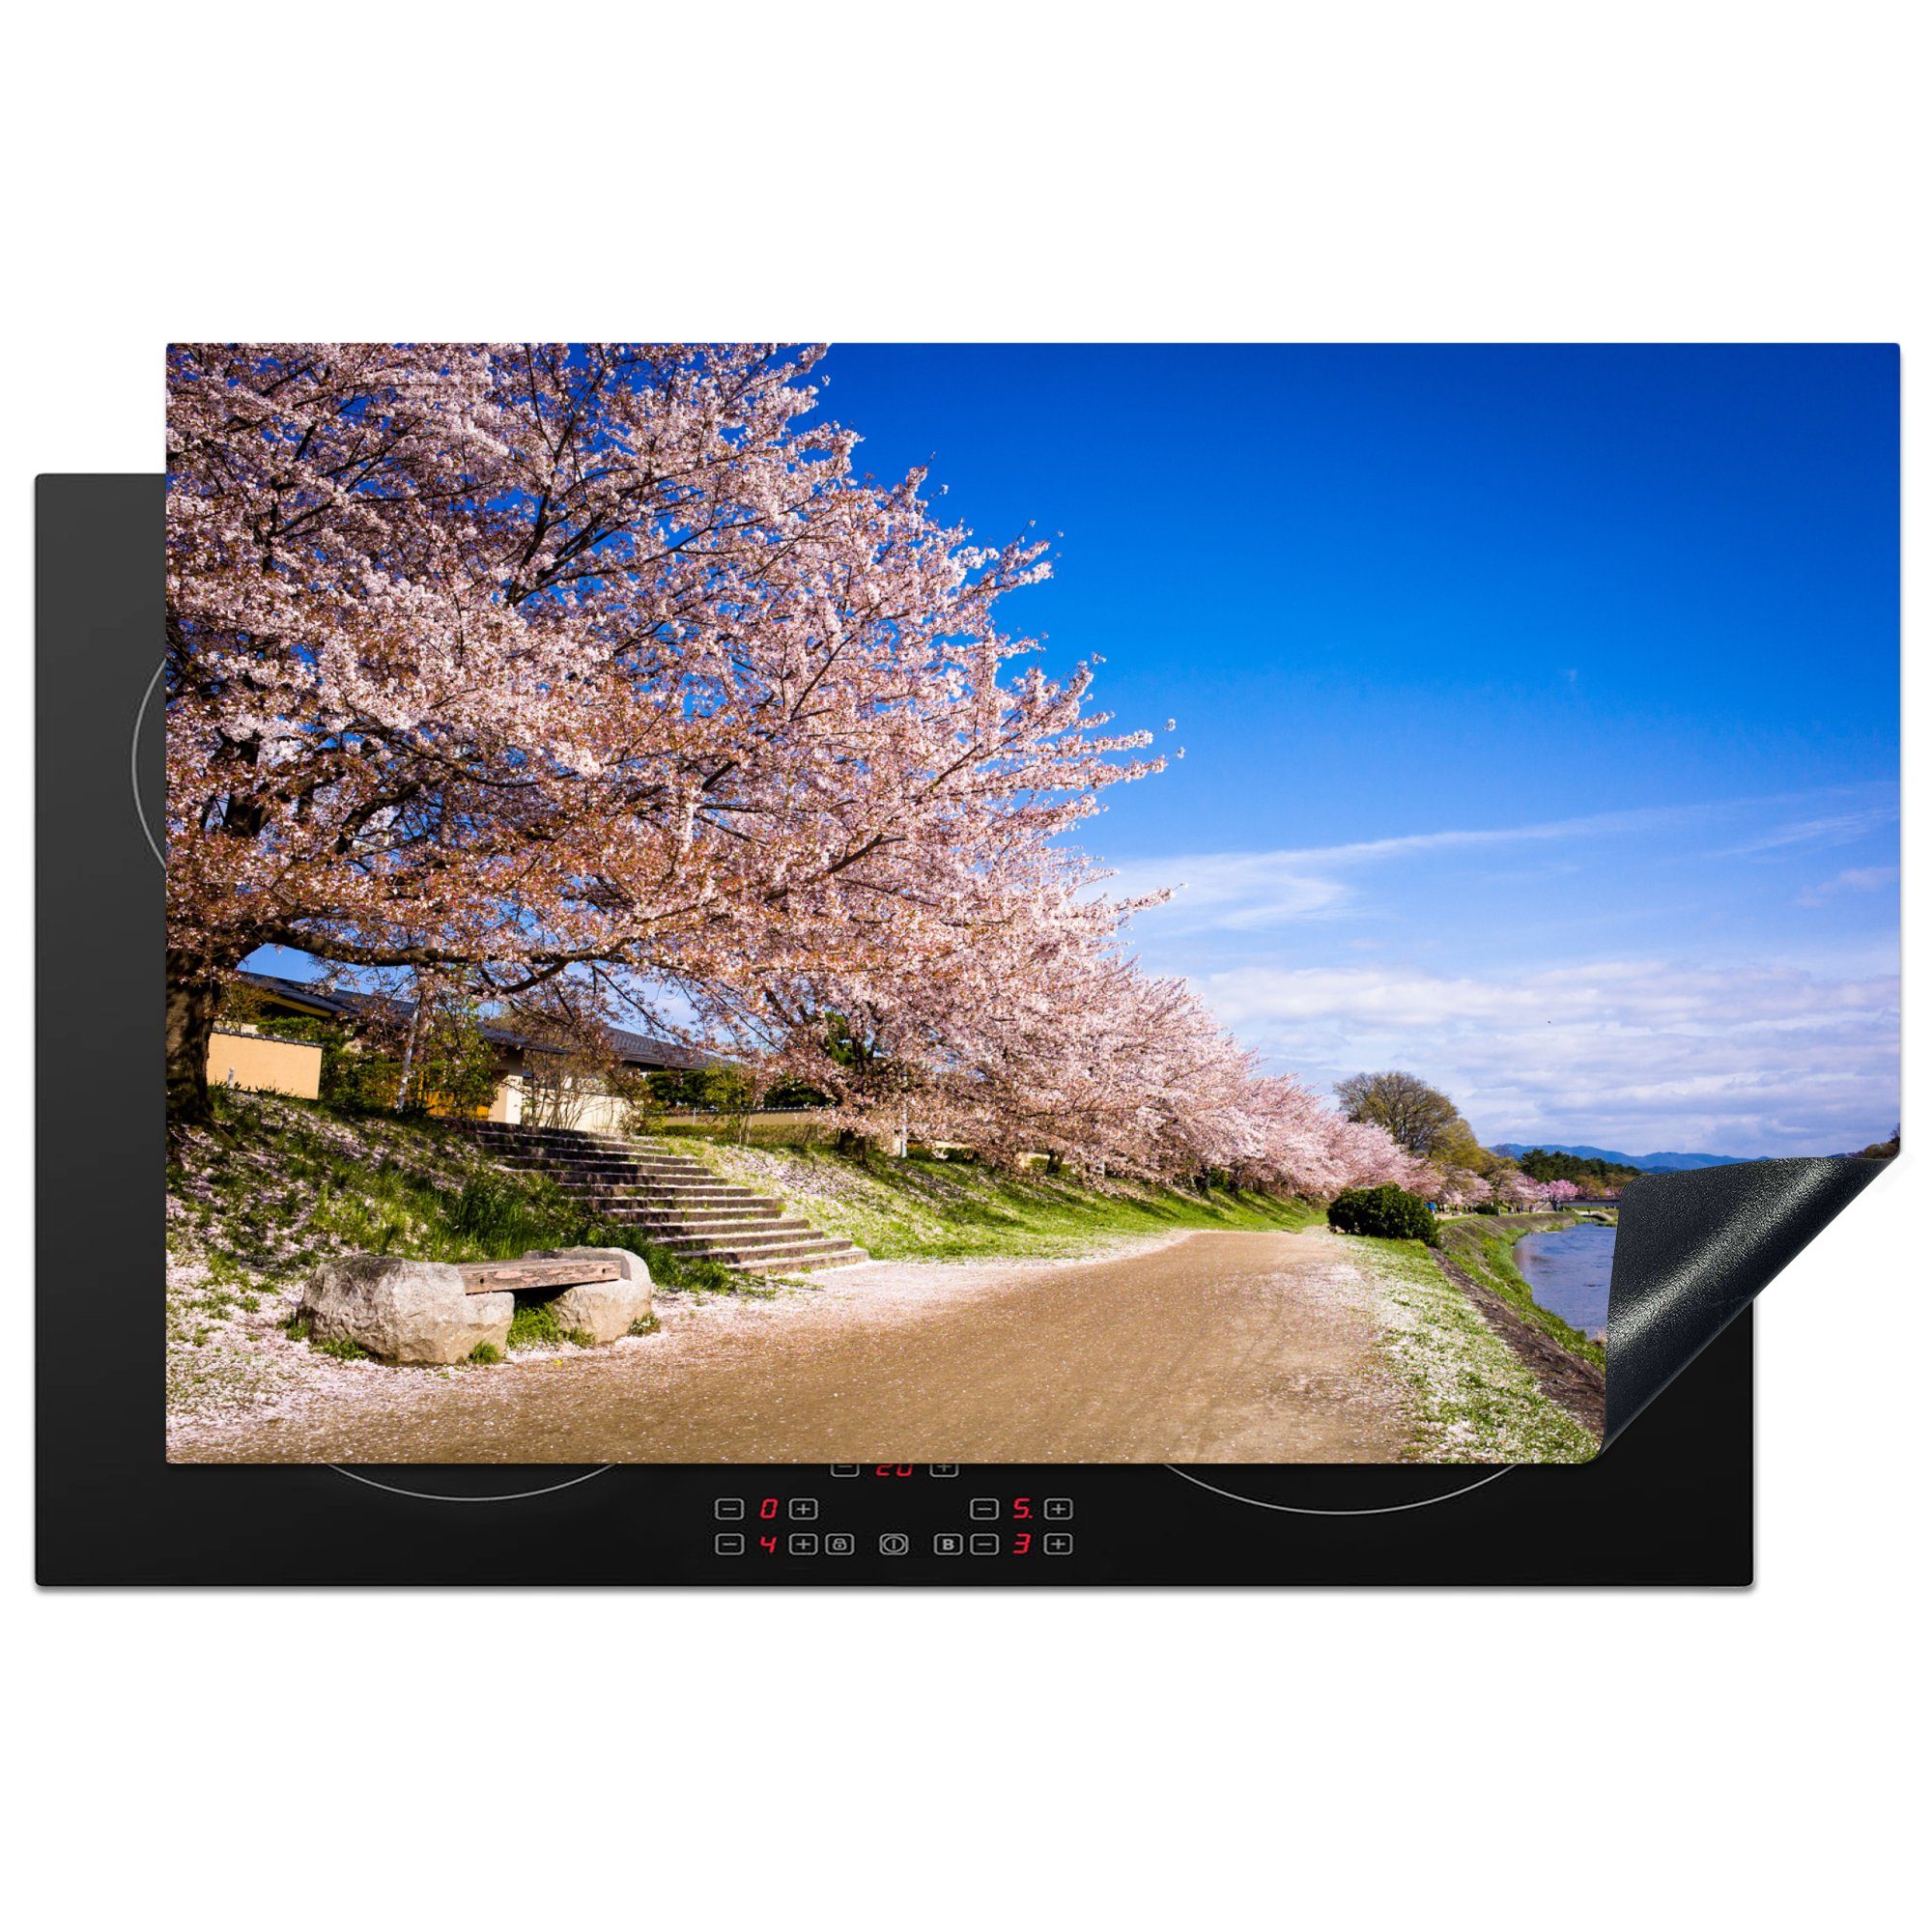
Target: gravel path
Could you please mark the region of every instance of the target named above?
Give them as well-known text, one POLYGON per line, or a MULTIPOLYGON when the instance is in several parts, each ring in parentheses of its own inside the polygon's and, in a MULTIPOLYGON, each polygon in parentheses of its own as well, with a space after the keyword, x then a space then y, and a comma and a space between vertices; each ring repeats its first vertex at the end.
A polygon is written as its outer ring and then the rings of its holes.
POLYGON ((1406 1398, 1378 1357, 1376 1284, 1325 1230, 1293 1234, 1202 1233, 1133 1244, 1079 1263, 867 1264, 769 1300, 659 1298, 664 1332, 601 1350, 441 1376, 366 1371, 332 1398, 179 1432, 171 1452, 178 1460, 387 1463, 792 1462, 1384 1462, 1398 1460, 1411 1434, 1406 1398))

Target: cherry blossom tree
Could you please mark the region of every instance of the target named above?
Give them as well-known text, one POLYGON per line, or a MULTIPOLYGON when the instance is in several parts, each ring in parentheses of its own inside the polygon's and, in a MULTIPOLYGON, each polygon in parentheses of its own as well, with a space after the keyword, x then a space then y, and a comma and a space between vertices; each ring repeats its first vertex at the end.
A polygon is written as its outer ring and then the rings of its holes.
POLYGON ((1492 1199, 1492 1189, 1488 1179, 1464 1169, 1450 1168, 1445 1173, 1439 1197, 1446 1207, 1459 1209, 1476 1207, 1492 1199))
POLYGON ((1493 1179, 1494 1197, 1499 1204, 1520 1209, 1532 1208, 1545 1197, 1542 1185, 1519 1169, 1512 1168, 1493 1179))
POLYGON ((1015 663, 1036 646, 998 628, 998 599, 1046 572, 1042 546, 1025 538, 988 549, 929 517, 917 474, 885 488, 854 474, 850 433, 810 424, 812 355, 756 347, 274 345, 176 348, 169 383, 167 1035, 170 1104, 186 1118, 206 1111, 205 1052, 220 982, 256 947, 283 944, 347 967, 460 972, 486 1000, 526 998, 564 975, 584 975, 601 996, 638 1001, 959 939, 987 909, 1021 903, 1002 877, 1093 810, 1099 789, 1158 767, 1089 709, 1090 668, 1060 682, 1015 663))
POLYGON ((753 1082, 799 1078, 829 1096, 839 1123, 868 1140, 963 1139, 994 1161, 1037 1154, 1082 1173, 1233 1180, 1315 1194, 1385 1180, 1435 1191, 1443 1177, 1372 1119, 1348 1121, 1293 1079, 1266 1075, 1180 981, 1146 974, 1126 950, 1127 902, 1071 839, 1108 787, 1159 770, 1146 732, 1120 732, 1093 703, 1094 666, 1051 679, 1003 617, 1007 597, 1047 574, 1044 546, 1025 535, 990 547, 932 516, 920 472, 881 485, 855 469, 855 436, 814 416, 816 354, 759 346, 274 344, 176 347, 169 360, 167 1067, 172 1116, 205 1118, 207 1042, 223 983, 254 950, 280 944, 351 973, 387 972, 559 1038, 621 1018, 729 1048, 753 1082))
POLYGON ((1166 1180, 1219 1176, 1240 1184, 1319 1195, 1384 1179, 1421 1185, 1427 1172, 1378 1127, 1349 1122, 1291 1077, 1265 1075, 1181 981, 1145 975, 1094 923, 1115 921, 1117 908, 1069 906, 1058 927, 1010 920, 924 972, 893 976, 875 969, 864 982, 789 993, 801 1021, 775 1052, 786 1074, 829 1095, 845 1129, 872 1140, 960 1140, 994 1161, 1044 1153, 1051 1168, 1166 1180), (825 1026, 825 1002, 838 1005, 838 1025, 825 1026))

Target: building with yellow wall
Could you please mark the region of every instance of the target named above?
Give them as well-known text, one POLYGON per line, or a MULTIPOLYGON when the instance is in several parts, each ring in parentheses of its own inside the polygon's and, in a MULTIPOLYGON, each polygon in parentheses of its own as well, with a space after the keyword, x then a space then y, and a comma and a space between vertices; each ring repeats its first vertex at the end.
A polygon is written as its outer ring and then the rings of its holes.
POLYGON ((251 1031, 216 1029, 211 1039, 207 1072, 211 1087, 227 1087, 245 1091, 277 1093, 311 1099, 319 1096, 323 1052, 319 1044, 268 1037, 251 1031))

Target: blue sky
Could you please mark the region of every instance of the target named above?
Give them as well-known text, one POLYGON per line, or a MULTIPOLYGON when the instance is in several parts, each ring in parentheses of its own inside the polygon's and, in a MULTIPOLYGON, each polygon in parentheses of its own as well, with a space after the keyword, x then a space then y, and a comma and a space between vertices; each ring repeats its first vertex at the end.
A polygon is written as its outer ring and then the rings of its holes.
POLYGON ((1125 724, 1177 722, 1185 758, 1148 783, 1116 792, 1084 841, 1133 885, 1185 885, 1135 936, 1151 967, 1185 973, 1221 1016, 1279 1066, 1322 1084, 1361 1066, 1407 1065, 1454 1093, 1482 1137, 1756 1153, 1843 1151, 1890 1132, 1897 1116, 1897 358, 1890 348, 1415 349, 837 347, 823 365, 825 412, 862 431, 861 464, 883 477, 926 462, 947 510, 990 542, 1033 526, 1055 539, 1056 580, 1012 601, 1014 627, 1047 634, 1051 667, 1103 654, 1100 695, 1125 724))
MULTIPOLYGON (((1356 1069, 1404 1065, 1452 1093, 1482 1138, 1749 1154, 1845 1151, 1890 1133, 1898 1118, 1898 360, 1892 348, 836 347, 819 369, 822 412, 863 433, 859 463, 884 479, 926 464, 939 509, 990 543, 1032 528, 1055 541, 1056 577, 1010 601, 1011 628, 1046 637, 1049 669, 1100 654, 1100 699, 1186 755, 1156 780, 1116 790, 1083 840, 1130 888, 1181 887, 1133 936, 1151 969, 1185 975, 1228 1025, 1277 1066, 1323 1087, 1356 1069)), ((301 973, 301 956, 276 952, 257 964, 301 973)))

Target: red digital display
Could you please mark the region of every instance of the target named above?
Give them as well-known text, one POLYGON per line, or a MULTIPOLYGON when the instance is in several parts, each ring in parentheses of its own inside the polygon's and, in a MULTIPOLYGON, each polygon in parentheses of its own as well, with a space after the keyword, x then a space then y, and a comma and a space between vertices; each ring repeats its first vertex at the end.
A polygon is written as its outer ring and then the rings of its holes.
MULTIPOLYGON (((757 1497, 720 1496, 714 1501, 714 1518, 726 1522, 752 1518, 771 1528, 755 1535, 756 1551, 772 1557, 850 1557, 864 1546, 888 1558, 925 1553, 941 1557, 1068 1556, 1073 1550, 1074 1536, 1061 1526, 1074 1516, 1074 1500, 1065 1496, 978 1495, 961 1498, 968 1523, 962 1527, 915 1532, 895 1525, 862 1534, 850 1528, 800 1528, 795 1525, 819 1522, 823 1505, 817 1496, 774 1494, 757 1497), (1049 1525, 1042 1534, 1030 1525, 1042 1518, 1049 1525), (993 1528, 1004 1520, 1010 1527, 993 1528)), ((883 1463, 871 1465, 832 1465, 833 1475, 896 1480, 917 1477, 926 1465, 883 1463)), ((749 1554, 753 1538, 728 1530, 716 1533, 713 1546, 721 1557, 749 1554)), ((952 1477, 962 1473, 955 1465, 932 1465, 929 1473, 952 1477)))

